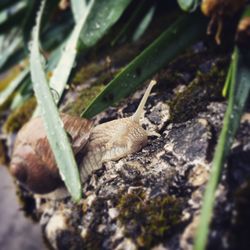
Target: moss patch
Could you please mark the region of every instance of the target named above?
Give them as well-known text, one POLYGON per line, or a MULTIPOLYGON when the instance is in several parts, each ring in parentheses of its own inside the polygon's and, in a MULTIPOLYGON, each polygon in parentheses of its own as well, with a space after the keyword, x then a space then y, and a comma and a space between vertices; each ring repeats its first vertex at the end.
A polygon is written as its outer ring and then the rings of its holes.
POLYGON ((23 103, 23 105, 22 105, 13 111, 8 117, 3 126, 3 131, 6 133, 12 133, 18 131, 22 126, 25 123, 29 120, 36 106, 36 100, 34 96, 23 103))
POLYGON ((132 238, 136 243, 139 247, 148 249, 158 243, 162 241, 166 240, 166 237, 170 236, 173 232, 177 225, 179 225, 181 221, 181 217, 183 202, 183 200, 172 196, 166 195, 162 195, 152 199, 146 200, 145 193, 141 192, 136 194, 126 194, 122 196, 117 206, 120 211, 119 219, 125 227, 125 232, 126 236, 132 238))
POLYGON ((94 80, 98 79, 99 83, 101 79, 104 78, 110 78, 110 73, 107 73, 107 65, 104 63, 96 64, 98 63, 91 63, 87 65, 85 65, 81 68, 79 70, 76 74, 71 84, 76 86, 77 85, 82 84, 92 79, 94 80), (104 77, 105 76, 107 77, 104 77))
POLYGON ((63 112, 65 112, 72 115, 80 115, 82 112, 90 103, 104 88, 105 87, 102 83, 101 85, 93 86, 89 88, 87 88, 81 91, 81 92, 75 101, 71 102, 70 102, 63 108, 63 112))
POLYGON ((205 73, 197 72, 196 76, 193 81, 189 84, 183 92, 177 94, 172 100, 169 104, 170 106, 170 118, 172 122, 183 122, 196 116, 198 112, 204 111, 208 103, 212 101, 221 100, 222 98, 221 94, 225 79, 227 62, 224 60, 220 60, 217 64, 213 64, 209 72, 205 73))

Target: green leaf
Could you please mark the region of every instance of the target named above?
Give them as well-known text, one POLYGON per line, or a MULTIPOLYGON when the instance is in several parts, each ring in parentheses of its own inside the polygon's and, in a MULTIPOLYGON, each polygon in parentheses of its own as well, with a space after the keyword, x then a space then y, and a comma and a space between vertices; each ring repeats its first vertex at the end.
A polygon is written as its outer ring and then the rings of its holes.
MULTIPOLYGON (((50 88, 55 92, 54 99, 55 103, 58 104, 62 95, 66 85, 72 69, 74 65, 77 53, 77 46, 82 28, 84 25, 93 5, 94 0, 90 0, 84 14, 75 26, 70 36, 66 42, 61 45, 59 52, 57 49, 50 60, 50 67, 55 61, 57 64, 53 71, 53 73, 49 83, 50 88), (60 53, 60 50, 64 52, 60 53), (61 58, 58 60, 58 56, 61 58)), ((40 112, 38 106, 34 112, 33 116, 37 116, 40 112)))
POLYGON ((209 225, 211 220, 215 197, 215 192, 219 181, 221 170, 224 164, 226 158, 229 152, 234 139, 236 133, 240 123, 240 119, 250 91, 250 57, 246 57, 236 48, 233 55, 231 65, 231 74, 231 81, 229 85, 228 85, 230 89, 227 109, 224 118, 223 127, 219 137, 218 143, 216 149, 213 160, 210 178, 206 187, 201 213, 200 220, 195 240, 195 250, 201 250, 205 249, 207 241, 209 230, 209 225))
POLYGON ((45 125, 45 129, 48 137, 49 142, 53 151, 61 176, 65 183, 67 188, 72 196, 74 200, 78 201, 81 197, 81 186, 79 174, 78 170, 71 147, 69 143, 67 135, 63 128, 63 125, 61 120, 55 103, 51 94, 43 67, 41 57, 39 50, 39 33, 42 14, 44 9, 45 1, 43 1, 37 18, 37 24, 34 29, 34 34, 31 50, 30 62, 31 66, 31 75, 33 84, 33 88, 38 102, 39 107, 41 111, 41 116, 45 125))
POLYGON ((228 91, 230 87, 229 85, 230 85, 232 79, 232 75, 233 71, 232 70, 232 65, 234 64, 230 63, 228 70, 227 76, 226 79, 222 92, 222 96, 225 97, 227 96, 228 92, 228 91))
POLYGON ((28 75, 29 71, 29 68, 27 68, 21 72, 2 92, 0 92, 0 107, 5 104, 6 101, 9 100, 10 97, 18 86, 19 86, 28 75))
POLYGON ((206 27, 206 24, 201 16, 197 14, 190 14, 181 17, 172 25, 166 30, 150 45, 121 71, 92 102, 82 114, 83 117, 87 117, 89 118, 97 114, 120 100, 136 90, 141 84, 155 73, 171 60, 179 53, 185 49, 202 36, 206 27))
POLYGON ((14 110, 23 104, 27 99, 33 95, 33 92, 31 79, 30 74, 23 80, 23 81, 20 85, 16 91, 16 93, 11 103, 10 108, 12 110, 14 110))
POLYGON ((90 0, 88 4, 84 13, 84 14, 75 26, 75 27, 68 40, 66 43, 64 50, 50 80, 50 87, 55 90, 58 94, 58 98, 56 101, 57 104, 63 92, 69 77, 71 71, 74 66, 75 59, 76 59, 77 50, 77 45, 82 28, 85 24, 87 18, 91 10, 94 0, 90 0))
POLYGON ((14 5, 15 3, 21 1, 19 0, 10 0, 12 1, 8 0, 1 0, 0 3, 0 9, 1 11, 8 8, 9 7, 14 5))
POLYGON ((200 0, 177 0, 178 3, 181 9, 185 11, 190 12, 195 11, 199 4, 200 0))
MULTIPOLYGON (((81 19, 77 21, 77 23, 74 28, 74 29, 66 43, 66 44, 60 59, 55 69, 54 70, 49 84, 51 88, 57 93, 55 102, 58 103, 61 97, 68 80, 71 71, 74 66, 77 53, 77 50, 76 50, 80 35, 82 36, 85 29, 87 38, 90 31, 94 35, 94 39, 91 43, 93 46, 97 40, 97 36, 99 37, 104 34, 105 30, 113 24, 120 15, 124 9, 125 5, 124 0, 120 0, 116 2, 113 2, 113 7, 109 6, 110 8, 109 10, 111 13, 116 12, 116 15, 112 14, 108 19, 109 21, 97 31, 95 25, 95 30, 91 30, 91 27, 93 27, 93 23, 98 24, 96 23, 100 21, 99 18, 103 18, 103 14, 106 13, 102 8, 103 6, 100 1, 90 0, 85 8, 85 9, 81 16, 81 19), (120 1, 119 5, 117 3, 120 1)), ((131 0, 126 0, 127 4, 131 0)), ((39 112, 36 110, 35 115, 39 112)))
POLYGON ((11 8, 5 11, 1 12, 1 16, 3 13, 5 17, 4 19, 2 15, 1 19, 3 19, 0 23, 0 33, 6 32, 7 31, 15 26, 19 26, 18 25, 21 19, 25 16, 25 12, 27 7, 25 3, 21 1, 11 8))
MULTIPOLYGON (((127 22, 123 24, 120 30, 111 43, 111 46, 114 46, 120 40, 124 37, 126 36, 131 37, 130 31, 132 28, 133 32, 136 25, 137 26, 139 21, 141 21, 141 19, 138 20, 138 16, 140 18, 143 14, 145 17, 145 12, 147 11, 148 13, 148 9, 145 8, 148 6, 146 6, 148 2, 145 0, 141 0, 134 8, 132 12, 129 16, 126 21, 127 22)), ((131 40, 131 39, 132 38, 128 39, 131 40)))
POLYGON ((1 50, 0 65, 0 69, 2 69, 8 61, 13 54, 17 52, 22 46, 22 39, 20 33, 15 29, 14 29, 8 34, 7 34, 5 38, 7 43, 9 44, 5 43, 5 44, 1 50))
POLYGON ((98 40, 103 37, 103 36, 113 24, 117 21, 131 1, 132 0, 115 0, 117 1, 109 0, 101 1, 95 0, 90 14, 87 19, 86 24, 83 28, 81 32, 81 40, 84 45, 85 46, 89 47, 95 45, 98 40))
POLYGON ((71 3, 71 7, 74 17, 75 23, 79 23, 77 22, 81 19, 82 15, 87 15, 84 13, 87 7, 87 1, 85 0, 71 0, 70 3, 71 3))
POLYGON ((133 35, 132 41, 133 39, 133 41, 137 41, 144 33, 146 29, 147 29, 154 15, 155 11, 155 6, 152 6, 145 15, 141 22, 139 24, 134 34, 133 35))

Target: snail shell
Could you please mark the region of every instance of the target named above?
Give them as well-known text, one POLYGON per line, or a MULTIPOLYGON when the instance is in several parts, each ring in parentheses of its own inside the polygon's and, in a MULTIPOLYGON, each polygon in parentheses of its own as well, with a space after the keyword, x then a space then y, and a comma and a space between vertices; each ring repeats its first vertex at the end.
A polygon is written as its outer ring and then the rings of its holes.
MULTIPOLYGON (((65 130, 69 134, 74 154, 78 154, 77 159, 80 164, 80 170, 81 180, 85 181, 91 173, 101 167, 103 163, 112 160, 117 160, 130 154, 138 151, 147 144, 148 133, 141 126, 139 122, 145 104, 152 88, 157 83, 153 80, 149 85, 134 115, 130 117, 115 120, 92 127, 92 122, 88 120, 64 114, 60 114, 63 122, 65 130)), ((14 148, 10 169, 11 173, 24 185, 30 190, 35 193, 42 194, 48 193, 63 185, 52 151, 48 142, 43 124, 42 119, 38 117, 31 120, 19 131, 14 148)))
MULTIPOLYGON (((18 133, 15 143, 10 168, 10 172, 17 178, 19 182, 30 190, 35 193, 42 194, 48 193, 63 185, 55 160, 54 156, 47 139, 45 129, 41 118, 37 117, 28 122, 18 133)), ((70 138, 73 151, 76 155, 85 146, 88 140, 92 126, 92 122, 88 120, 64 114, 60 114, 64 127, 70 138)))

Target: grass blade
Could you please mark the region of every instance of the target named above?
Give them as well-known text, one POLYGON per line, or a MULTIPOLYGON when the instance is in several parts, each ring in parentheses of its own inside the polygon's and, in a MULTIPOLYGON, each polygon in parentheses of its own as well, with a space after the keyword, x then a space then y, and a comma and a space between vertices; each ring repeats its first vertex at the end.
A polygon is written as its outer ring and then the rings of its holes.
POLYGON ((109 0, 101 1, 95 0, 92 10, 86 21, 86 25, 84 25, 84 26, 81 33, 81 40, 84 46, 90 47, 96 44, 96 43, 108 30, 119 18, 131 1, 132 0, 115 0, 117 1, 109 0))
POLYGON ((249 58, 244 57, 238 49, 236 48, 233 55, 231 65, 232 69, 228 71, 231 72, 231 81, 229 85, 230 90, 228 104, 226 113, 224 117, 224 122, 222 130, 220 134, 213 161, 210 177, 205 191, 203 204, 201 212, 200 221, 195 240, 195 250, 201 250, 205 249, 207 241, 209 230, 209 225, 211 220, 215 196, 216 189, 219 179, 222 167, 230 149, 237 130, 240 123, 240 119, 246 102, 249 95, 250 89, 250 72, 249 68, 250 62, 249 58))
POLYGON ((135 27, 138 23, 138 22, 137 18, 141 16, 141 12, 145 13, 145 10, 146 0, 142 0, 137 6, 135 6, 133 11, 122 27, 121 29, 115 37, 111 43, 111 46, 113 46, 126 35, 127 35, 128 33, 130 37, 132 35, 130 34, 129 34, 129 30, 135 27))
POLYGON ((0 69, 6 64, 9 59, 22 45, 22 39, 19 33, 17 33, 15 38, 10 42, 9 46, 5 48, 5 50, 1 52, 0 63, 0 69))
POLYGON ((16 92, 17 92, 10 105, 10 108, 12 111, 21 106, 26 100, 32 96, 33 96, 33 92, 31 79, 30 74, 29 74, 27 78, 21 83, 21 85, 16 92))
POLYGON ((222 92, 222 96, 225 97, 228 95, 228 91, 230 87, 229 85, 230 85, 232 78, 232 65, 234 64, 230 63, 226 79, 222 92))
POLYGON ((10 0, 12 1, 8 0, 1 0, 0 3, 0 11, 1 11, 9 7, 14 5, 15 3, 21 1, 19 0, 10 0))
POLYGON ((39 50, 39 35, 40 25, 42 14, 44 9, 45 1, 43 1, 37 19, 37 23, 34 29, 34 35, 32 44, 31 49, 31 56, 30 60, 31 66, 31 75, 33 84, 33 88, 40 108, 42 112, 41 112, 49 142, 53 151, 61 176, 65 183, 73 199, 77 201, 81 198, 81 187, 79 174, 78 170, 71 147, 69 143, 68 138, 63 128, 56 105, 51 94, 46 77, 42 64, 41 57, 39 50))
POLYGON ((50 87, 55 90, 58 94, 58 98, 59 99, 55 100, 57 104, 58 103, 69 77, 72 68, 73 68, 77 52, 76 48, 82 28, 84 25, 92 7, 94 0, 91 0, 88 4, 86 8, 87 8, 84 12, 84 14, 78 22, 75 27, 69 39, 66 43, 64 51, 54 71, 50 81, 50 87))
POLYGON ((194 15, 183 16, 179 19, 165 31, 149 46, 140 54, 135 59, 129 63, 123 71, 119 73, 93 101, 82 114, 83 117, 87 117, 89 118, 95 115, 117 102, 131 93, 141 84, 150 77, 172 59, 179 53, 186 48, 203 35, 206 25, 201 16, 197 14, 192 14, 194 15))
POLYGON ((0 13, 1 15, 5 14, 3 19, 0 23, 0 33, 3 33, 7 31, 13 27, 14 26, 18 26, 20 19, 21 19, 25 16, 25 12, 27 7, 25 2, 20 1, 19 3, 4 11, 0 13))
POLYGON ((199 4, 200 0, 177 0, 178 3, 181 9, 185 11, 190 12, 195 11, 199 4))
MULTIPOLYGON (((100 4, 100 1, 90 0, 82 13, 81 18, 77 23, 66 44, 64 50, 58 63, 54 71, 50 80, 50 87, 57 93, 55 102, 58 103, 61 97, 69 77, 71 70, 74 66, 75 60, 77 53, 76 48, 81 35, 83 38, 83 34, 89 39, 90 35, 92 37, 91 42, 88 40, 91 46, 95 44, 102 34, 103 35, 113 22, 117 20, 118 17, 122 12, 127 5, 130 0, 120 0, 116 2, 109 2, 110 7, 108 10, 116 13, 116 15, 112 15, 108 18, 112 19, 108 22, 107 22, 105 26, 101 25, 100 30, 96 29, 96 25, 100 19, 100 14, 102 19, 104 14, 108 14, 102 9, 104 4, 100 4), (93 23, 95 23, 94 29, 93 27, 93 23), (113 8, 113 11, 110 10, 113 8)), ((36 110, 35 115, 39 112, 36 110)), ((107 11, 106 6, 105 9, 107 11)), ((107 4, 107 2, 104 3, 107 4)))
POLYGON ((72 0, 70 1, 73 14, 75 22, 76 24, 81 19, 83 15, 85 15, 85 13, 84 13, 86 8, 87 8, 87 4, 86 0, 72 0))
POLYGON ((133 39, 133 41, 137 41, 144 33, 148 27, 150 23, 153 18, 155 11, 155 6, 152 6, 145 15, 141 22, 139 24, 134 34, 133 35, 132 41, 133 39))
POLYGON ((17 87, 22 83, 24 79, 28 76, 29 72, 29 67, 28 67, 19 74, 1 93, 0 91, 0 107, 6 103, 6 102, 14 92, 17 87))

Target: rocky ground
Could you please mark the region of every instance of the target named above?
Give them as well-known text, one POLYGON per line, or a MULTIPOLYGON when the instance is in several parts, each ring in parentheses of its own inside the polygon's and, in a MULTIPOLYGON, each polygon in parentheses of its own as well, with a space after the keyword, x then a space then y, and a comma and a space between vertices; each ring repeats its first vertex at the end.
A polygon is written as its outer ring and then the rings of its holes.
MULTIPOLYGON (((93 173, 83 185, 83 198, 79 204, 74 204, 69 197, 57 200, 34 197, 36 207, 29 212, 38 219, 49 247, 56 249, 156 249, 161 250, 192 249, 193 239, 200 211, 204 189, 210 173, 212 156, 221 127, 226 106, 226 102, 221 96, 221 92, 225 78, 229 58, 227 53, 220 53, 209 48, 204 43, 200 43, 178 58, 155 76, 158 82, 145 107, 145 114, 141 122, 145 129, 157 132, 160 136, 150 136, 148 145, 139 152, 114 162, 109 162, 103 165, 101 169, 93 173)), ((208 249, 247 249, 248 242, 250 215, 249 211, 250 169, 250 114, 246 112, 242 120, 241 125, 222 175, 216 196, 216 202, 209 240, 208 249)), ((117 118, 131 115, 135 110, 144 91, 143 88, 117 107, 112 107, 95 118, 96 124, 117 118)), ((64 103, 63 110, 72 110, 72 89, 66 97, 69 103, 64 103)), ((23 191, 22 195, 30 195, 23 191)), ((81 87, 82 81, 76 89, 81 87)))

